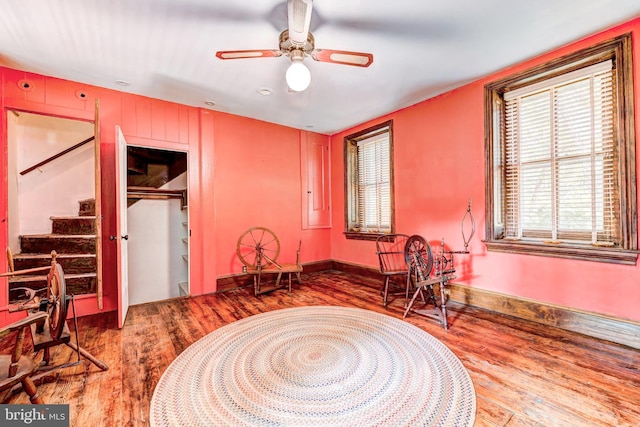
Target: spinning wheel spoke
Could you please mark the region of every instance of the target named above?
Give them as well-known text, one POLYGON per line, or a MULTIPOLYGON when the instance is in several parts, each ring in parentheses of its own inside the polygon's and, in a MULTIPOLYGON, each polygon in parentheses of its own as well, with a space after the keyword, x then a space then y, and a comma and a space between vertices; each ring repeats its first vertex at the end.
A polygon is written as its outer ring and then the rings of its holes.
POLYGON ((262 239, 264 235, 264 231, 263 230, 251 230, 250 228, 249 233, 249 234, 254 244, 254 247, 258 247, 259 243, 262 239), (254 235, 254 231, 256 231, 256 233, 259 231, 261 231, 261 233, 260 237, 256 239, 256 236, 254 235))
POLYGON ((262 246, 267 247, 277 240, 277 239, 273 238, 275 239, 272 239, 263 243, 262 246))
POLYGON ((255 248, 255 244, 250 245, 245 243, 240 243, 240 246, 247 248, 255 249, 253 248, 255 248))
POLYGON ((255 265, 256 260, 258 256, 258 252, 255 248, 255 246, 251 246, 243 244, 242 243, 242 248, 238 248, 239 252, 238 253, 238 257, 241 251, 243 255, 247 260, 253 259, 252 265, 255 265))
POLYGON ((262 253, 263 258, 270 261, 270 262, 275 263, 278 254, 276 252, 267 250, 263 250, 262 253))

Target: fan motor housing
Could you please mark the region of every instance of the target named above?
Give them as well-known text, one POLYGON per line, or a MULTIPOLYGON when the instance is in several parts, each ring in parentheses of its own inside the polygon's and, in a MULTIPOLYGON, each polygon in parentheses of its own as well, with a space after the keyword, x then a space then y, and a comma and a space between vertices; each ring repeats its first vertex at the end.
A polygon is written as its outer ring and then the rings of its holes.
POLYGON ((307 41, 302 45, 294 43, 289 37, 289 30, 285 30, 280 34, 279 41, 279 46, 281 51, 289 55, 293 50, 300 50, 309 56, 315 47, 314 45, 315 43, 313 35, 309 32, 307 37, 307 41))

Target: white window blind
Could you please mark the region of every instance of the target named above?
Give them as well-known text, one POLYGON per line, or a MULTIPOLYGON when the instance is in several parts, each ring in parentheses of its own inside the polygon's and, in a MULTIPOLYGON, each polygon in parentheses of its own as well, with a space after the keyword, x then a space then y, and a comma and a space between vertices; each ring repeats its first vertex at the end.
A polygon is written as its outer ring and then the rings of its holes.
POLYGON ((615 127, 616 119, 614 74, 609 60, 538 83, 505 93, 504 139, 505 143, 504 162, 504 231, 506 239, 534 239, 553 242, 573 242, 612 246, 620 242, 619 218, 620 206, 615 127))
POLYGON ((362 232, 389 232, 391 228, 391 191, 390 168, 390 151, 389 134, 388 130, 384 132, 358 141, 357 146, 358 170, 358 219, 362 232))

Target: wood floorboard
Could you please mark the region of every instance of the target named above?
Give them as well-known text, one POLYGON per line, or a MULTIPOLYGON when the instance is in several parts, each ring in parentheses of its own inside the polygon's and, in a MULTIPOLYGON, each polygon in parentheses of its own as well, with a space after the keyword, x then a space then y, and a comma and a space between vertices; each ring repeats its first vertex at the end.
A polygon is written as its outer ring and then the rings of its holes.
MULTIPOLYGON (((445 331, 435 320, 411 314, 405 320, 439 339, 455 353, 467 369, 473 381, 477 397, 476 426, 498 427, 545 426, 639 426, 640 419, 640 352, 623 346, 468 306, 451 303, 449 315, 450 328, 445 331)), ((86 361, 80 366, 52 372, 38 388, 47 403, 69 403, 72 426, 149 426, 149 408, 155 386, 170 363, 191 344, 217 328, 255 314, 292 307, 319 305, 358 307, 401 318, 404 311, 404 296, 393 296, 387 308, 383 307, 380 293, 381 281, 336 271, 303 274, 303 285, 294 284, 294 290, 290 295, 285 288, 255 297, 251 287, 220 293, 140 305, 131 307, 124 328, 118 330, 116 312, 80 318, 78 330, 81 346, 110 366, 105 373, 86 361)), ((52 349, 52 359, 56 364, 75 360, 75 353, 65 345, 52 349)), ((26 395, 22 392, 12 395, 6 403, 29 403, 26 395)), ((8 351, 0 344, 3 354, 8 351)))

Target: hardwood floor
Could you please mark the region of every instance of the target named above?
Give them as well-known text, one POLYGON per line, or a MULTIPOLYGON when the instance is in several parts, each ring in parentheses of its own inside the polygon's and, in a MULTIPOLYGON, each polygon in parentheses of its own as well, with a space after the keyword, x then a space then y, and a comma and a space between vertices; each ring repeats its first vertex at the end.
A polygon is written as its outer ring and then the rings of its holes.
MULTIPOLYGON (((470 373, 477 395, 476 426, 640 426, 640 351, 474 308, 451 304, 449 316, 450 330, 444 331, 436 321, 415 315, 408 316, 406 320, 438 338, 456 354, 470 373)), ((80 344, 111 368, 104 373, 88 362, 78 367, 58 371, 38 387, 46 403, 70 403, 71 426, 148 426, 149 407, 155 385, 171 361, 189 345, 213 330, 236 320, 258 313, 290 307, 313 305, 333 305, 359 307, 402 318, 404 299, 392 300, 388 308, 382 308, 379 290, 382 281, 336 272, 303 274, 303 285, 295 285, 291 295, 282 289, 254 298, 251 288, 131 307, 124 329, 116 329, 116 313, 79 318, 80 344)), ((51 355, 56 364, 76 357, 67 346, 59 346, 51 355)), ((26 395, 20 392, 5 403, 29 403, 26 395)))

